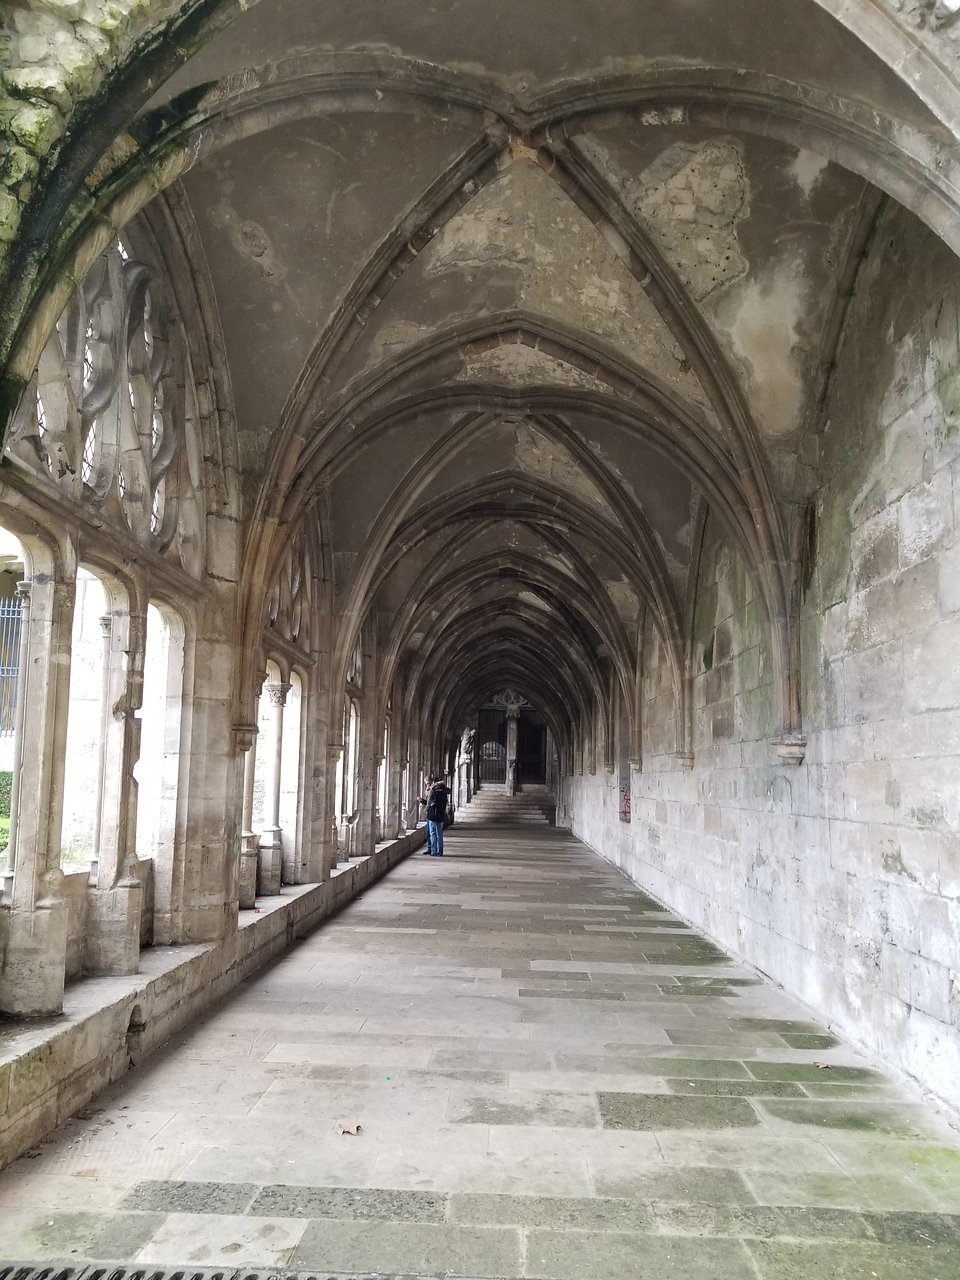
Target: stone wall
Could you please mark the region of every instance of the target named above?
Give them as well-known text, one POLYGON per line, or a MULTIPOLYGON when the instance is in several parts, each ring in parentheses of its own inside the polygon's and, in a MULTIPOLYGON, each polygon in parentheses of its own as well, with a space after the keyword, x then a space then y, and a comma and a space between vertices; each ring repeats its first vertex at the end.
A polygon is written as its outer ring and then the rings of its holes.
POLYGON ((880 217, 849 307, 819 442, 820 477, 812 558, 800 605, 805 760, 799 768, 776 762, 769 659, 749 578, 734 548, 708 522, 694 625, 694 769, 677 767, 674 698, 654 640, 645 653, 643 768, 632 774, 632 823, 618 821, 617 778, 606 770, 567 779, 567 818, 574 831, 682 915, 801 998, 843 1034, 960 1109, 960 555, 955 508, 960 446, 960 264, 904 211, 889 209, 880 217))

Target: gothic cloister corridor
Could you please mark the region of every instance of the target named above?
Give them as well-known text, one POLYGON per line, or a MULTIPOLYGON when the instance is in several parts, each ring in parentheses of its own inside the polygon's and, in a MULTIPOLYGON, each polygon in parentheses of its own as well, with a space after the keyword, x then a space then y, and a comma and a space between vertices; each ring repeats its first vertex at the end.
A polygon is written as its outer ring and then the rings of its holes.
POLYGON ((88 1258, 139 1266, 286 1267, 315 1275, 622 1276, 960 1280, 956 1160, 960 1118, 960 0, 4 0, 0 23, 0 1256, 88 1258))
POLYGON ((286 1269, 319 1276, 542 1277, 552 1280, 809 1280, 954 1280, 960 1273, 960 1140, 913 1091, 902 1090, 814 1023, 800 1006, 725 956, 568 834, 544 825, 481 825, 467 816, 449 833, 443 861, 414 854, 377 886, 220 1005, 0 1177, 0 1238, 10 1258, 203 1270, 286 1269), (339 1121, 362 1125, 359 1136, 337 1135, 339 1121))

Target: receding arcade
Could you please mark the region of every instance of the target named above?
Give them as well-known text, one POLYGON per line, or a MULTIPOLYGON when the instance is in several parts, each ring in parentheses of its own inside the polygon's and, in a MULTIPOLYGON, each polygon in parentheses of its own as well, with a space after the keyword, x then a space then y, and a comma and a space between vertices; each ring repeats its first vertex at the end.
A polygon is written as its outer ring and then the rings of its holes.
POLYGON ((485 785, 546 788, 562 823, 674 910, 951 1106, 960 1105, 959 860, 960 567, 955 509, 960 407, 960 88, 954 6, 914 4, 921 26, 905 27, 899 6, 784 0, 736 0, 723 22, 703 3, 555 4, 546 25, 505 0, 480 19, 412 0, 381 6, 208 2, 142 5, 109 33, 57 6, 14 5, 3 238, 5 462, 0 477, 1 753, 12 787, 0 921, 0 1013, 17 1018, 58 1015, 75 982, 160 965, 158 946, 199 946, 176 997, 152 981, 102 1016, 102 1069, 62 1069, 63 1107, 7 1117, 12 1155, 127 1065, 118 1046, 130 1027, 146 1048, 416 847, 425 772, 443 771, 460 806, 485 785), (85 59, 97 33, 107 49, 95 75, 85 59))

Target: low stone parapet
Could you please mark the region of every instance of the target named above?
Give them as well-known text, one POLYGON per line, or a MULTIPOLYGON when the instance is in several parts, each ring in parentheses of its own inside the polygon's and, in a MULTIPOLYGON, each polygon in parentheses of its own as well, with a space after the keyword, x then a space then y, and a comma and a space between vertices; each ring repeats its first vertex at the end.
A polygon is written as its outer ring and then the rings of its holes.
POLYGON ((287 887, 252 910, 241 912, 237 931, 219 943, 154 947, 142 952, 139 973, 127 976, 79 979, 66 988, 63 1014, 56 1018, 0 1024, 0 1168, 15 1159, 170 1038, 177 1031, 344 906, 422 844, 426 834, 420 828, 399 839, 379 845, 371 856, 356 860, 322 884, 287 887))

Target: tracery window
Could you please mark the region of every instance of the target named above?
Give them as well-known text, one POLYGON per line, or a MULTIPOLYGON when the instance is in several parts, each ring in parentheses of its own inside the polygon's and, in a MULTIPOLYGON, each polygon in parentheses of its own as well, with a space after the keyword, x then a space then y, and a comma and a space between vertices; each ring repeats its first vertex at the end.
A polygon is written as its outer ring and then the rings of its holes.
POLYGON ((348 668, 347 677, 348 684, 358 689, 362 687, 362 672, 363 660, 361 639, 358 637, 351 656, 350 664, 348 668))
POLYGON ((351 698, 348 705, 346 751, 346 772, 344 790, 344 814, 349 815, 355 812, 358 804, 358 778, 360 721, 359 709, 355 700, 351 698))
POLYGON ((267 604, 267 630, 298 646, 307 653, 311 652, 313 609, 313 579, 306 520, 291 540, 278 577, 269 594, 267 604))
POLYGON ((110 524, 199 577, 203 563, 202 452, 198 438, 197 401, 183 330, 161 277, 119 240, 93 267, 67 304, 40 358, 34 385, 23 399, 6 451, 9 458, 57 491, 57 495, 94 510, 110 524))

